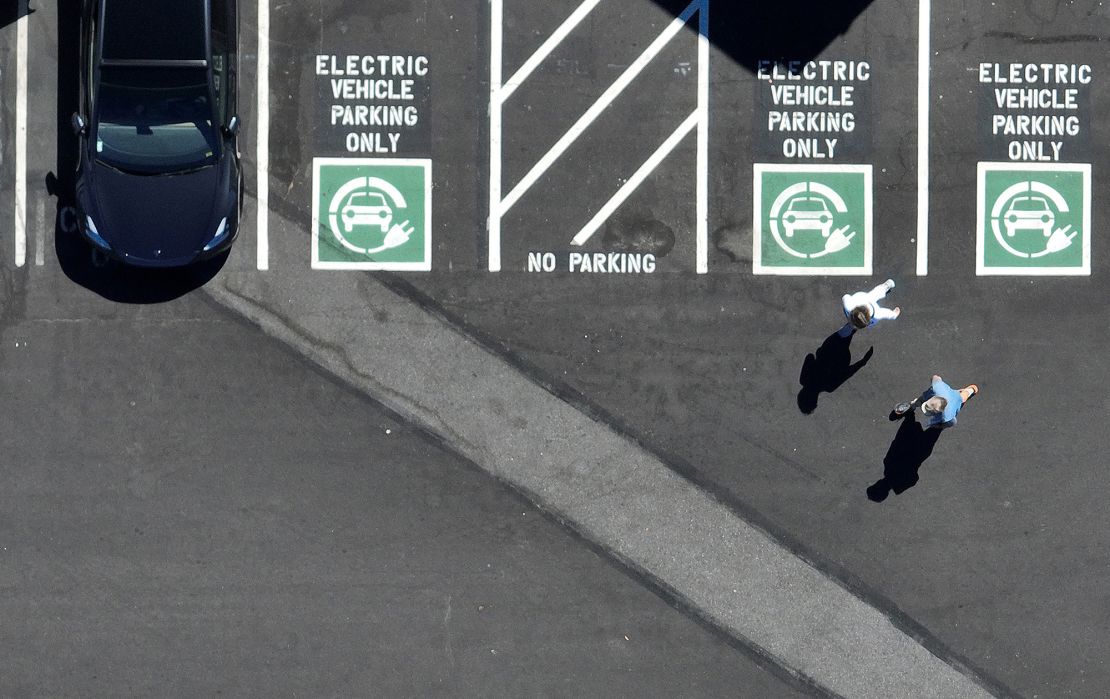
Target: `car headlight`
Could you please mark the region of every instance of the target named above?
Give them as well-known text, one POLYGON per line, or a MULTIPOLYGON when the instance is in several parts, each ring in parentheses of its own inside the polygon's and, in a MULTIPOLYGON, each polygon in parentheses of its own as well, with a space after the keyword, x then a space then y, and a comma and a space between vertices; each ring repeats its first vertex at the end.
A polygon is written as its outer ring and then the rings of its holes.
POLYGON ((229 231, 227 224, 227 217, 224 217, 220 222, 214 235, 209 243, 204 246, 203 251, 210 251, 222 243, 227 238, 229 231))
POLYGON ((110 244, 100 235, 94 222, 91 216, 86 216, 86 227, 85 232, 88 239, 97 247, 107 251, 111 250, 110 244))

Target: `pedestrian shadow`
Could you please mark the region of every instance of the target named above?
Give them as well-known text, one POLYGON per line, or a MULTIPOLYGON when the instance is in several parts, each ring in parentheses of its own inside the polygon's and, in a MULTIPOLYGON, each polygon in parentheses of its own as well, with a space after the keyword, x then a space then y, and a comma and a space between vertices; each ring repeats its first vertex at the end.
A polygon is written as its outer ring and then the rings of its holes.
POLYGON ((846 337, 841 337, 837 331, 828 336, 815 352, 808 354, 804 359, 799 378, 801 388, 797 397, 797 404, 802 414, 811 414, 817 408, 819 393, 831 393, 836 390, 864 366, 873 356, 873 346, 856 364, 852 363, 850 345, 855 333, 846 337))
POLYGON ((914 486, 919 480, 919 469, 932 453, 942 431, 941 429, 926 429, 915 419, 915 413, 911 412, 901 418, 901 424, 884 458, 884 476, 867 488, 867 497, 874 502, 883 502, 892 491, 897 495, 914 486))

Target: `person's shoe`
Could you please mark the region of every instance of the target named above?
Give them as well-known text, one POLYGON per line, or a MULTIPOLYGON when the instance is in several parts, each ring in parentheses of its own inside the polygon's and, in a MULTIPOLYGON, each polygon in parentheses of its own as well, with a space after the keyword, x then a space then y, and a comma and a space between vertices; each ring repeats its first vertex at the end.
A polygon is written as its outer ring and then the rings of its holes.
POLYGON ((892 279, 888 279, 885 281, 885 285, 888 292, 894 288, 895 288, 895 283, 892 279))
POLYGON ((975 384, 970 384, 964 389, 970 391, 969 399, 975 395, 980 391, 979 387, 975 384))
POLYGON ((897 416, 901 416, 909 412, 912 408, 912 402, 900 402, 894 407, 893 412, 897 416))

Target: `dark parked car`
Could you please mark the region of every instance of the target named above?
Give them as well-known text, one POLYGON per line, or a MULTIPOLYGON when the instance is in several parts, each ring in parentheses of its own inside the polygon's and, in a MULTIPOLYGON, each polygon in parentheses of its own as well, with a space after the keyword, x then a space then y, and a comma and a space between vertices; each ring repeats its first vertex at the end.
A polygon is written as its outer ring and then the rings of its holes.
POLYGON ((162 267, 185 265, 226 251, 238 233, 241 175, 236 136, 240 127, 237 115, 238 19, 236 0, 84 0, 82 22, 80 111, 72 119, 80 150, 76 190, 81 231, 94 248, 94 257, 115 259, 132 265, 162 267))

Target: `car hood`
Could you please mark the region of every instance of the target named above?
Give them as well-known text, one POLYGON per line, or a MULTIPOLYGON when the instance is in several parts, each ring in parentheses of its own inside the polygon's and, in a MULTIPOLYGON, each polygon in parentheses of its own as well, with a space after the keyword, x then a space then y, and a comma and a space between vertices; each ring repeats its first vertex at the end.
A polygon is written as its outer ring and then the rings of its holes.
POLYGON ((90 185, 95 210, 90 213, 101 236, 111 245, 114 252, 126 258, 157 264, 171 264, 195 257, 212 238, 222 213, 220 203, 221 166, 217 164, 192 172, 163 176, 145 176, 128 174, 95 162, 90 185))

